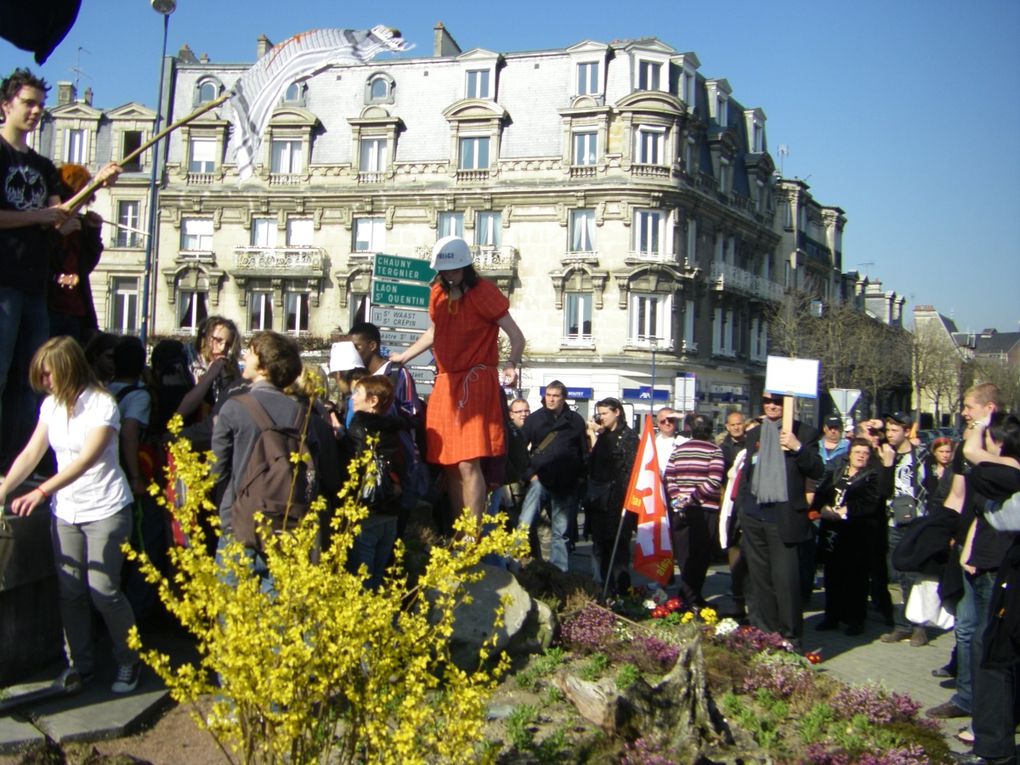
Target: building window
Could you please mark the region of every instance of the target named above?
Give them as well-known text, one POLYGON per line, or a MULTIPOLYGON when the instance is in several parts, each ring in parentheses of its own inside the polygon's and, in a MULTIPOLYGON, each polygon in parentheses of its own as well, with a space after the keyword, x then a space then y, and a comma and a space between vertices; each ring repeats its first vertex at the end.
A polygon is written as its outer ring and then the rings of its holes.
POLYGON ((183 219, 181 225, 181 251, 201 251, 208 252, 213 250, 213 223, 211 219, 183 219))
POLYGON ((303 162, 302 141, 293 139, 273 139, 271 146, 271 173, 284 175, 301 173, 303 169, 303 162))
POLYGON ((438 214, 437 227, 437 239, 449 236, 454 236, 463 237, 464 227, 464 222, 463 213, 457 212, 444 212, 438 214))
POLYGON ((734 313, 732 309, 725 309, 716 306, 713 313, 713 354, 728 356, 735 356, 734 345, 734 313))
POLYGON ((180 290, 177 296, 178 314, 178 325, 180 329, 188 330, 192 333, 197 332, 198 327, 208 317, 207 306, 208 292, 192 290, 180 290))
POLYGON ((360 163, 359 168, 361 173, 381 173, 387 169, 387 139, 383 137, 374 137, 370 138, 361 138, 360 143, 360 163))
POLYGON ((313 246, 314 226, 313 220, 306 218, 290 218, 287 222, 286 238, 288 247, 308 247, 313 246))
POLYGON ((293 82, 287 89, 283 97, 283 102, 287 104, 299 105, 303 102, 304 88, 303 83, 297 82, 293 82))
POLYGON ((218 95, 218 87, 216 82, 212 81, 205 81, 198 86, 197 97, 197 104, 203 104, 213 101, 218 95))
POLYGON ((589 253, 595 251, 595 220, 594 209, 578 209, 571 212, 570 223, 570 251, 577 253, 589 253))
POLYGON ((112 292, 110 326, 112 332, 123 334, 131 334, 136 332, 138 328, 138 308, 139 302, 138 279, 133 277, 114 277, 112 281, 112 292))
POLYGON ((696 143, 693 136, 688 136, 684 149, 684 166, 687 173, 692 175, 698 170, 697 162, 696 143))
POLYGON ((385 239, 385 222, 383 217, 374 217, 372 218, 359 218, 355 220, 354 233, 354 252, 379 252, 383 250, 385 239))
POLYGON ((688 107, 689 111, 693 111, 695 104, 695 76, 692 72, 684 71, 681 75, 680 80, 679 95, 688 107))
POLYGON ((574 133, 573 160, 573 165, 578 166, 595 165, 597 160, 598 152, 597 132, 580 132, 574 133))
POLYGON ((494 247, 498 248, 501 244, 502 218, 501 213, 495 212, 481 212, 477 214, 475 226, 475 244, 481 247, 494 247))
POLYGON ((466 74, 466 98, 486 99, 490 98, 490 70, 486 69, 482 70, 469 70, 466 74))
POLYGON ((65 141, 64 162, 87 165, 88 161, 87 142, 88 144, 88 132, 84 129, 69 129, 65 131, 65 141))
POLYGON ((638 89, 643 90, 660 90, 660 80, 661 64, 649 61, 639 61, 638 66, 638 89))
POLYGON ((662 249, 662 214, 658 211, 644 210, 635 212, 635 225, 634 238, 635 251, 641 256, 660 256, 662 249))
POLYGON ((207 138, 194 138, 190 140, 189 153, 189 173, 210 173, 214 172, 216 163, 215 159, 217 143, 215 139, 207 138))
POLYGON ((285 295, 285 331, 295 334, 308 331, 309 325, 309 296, 307 292, 292 292, 288 291, 285 295))
POLYGON ((687 222, 686 243, 686 259, 689 265, 693 267, 697 262, 697 220, 693 218, 689 218, 687 222))
POLYGON ((459 168, 463 170, 482 170, 490 168, 489 157, 489 151, 490 137, 464 137, 460 139, 460 145, 459 168))
POLYGON ((592 332, 592 295, 587 293, 567 293, 565 297, 564 312, 564 338, 567 343, 580 342, 590 343, 593 337, 592 332))
POLYGON ((754 120, 752 124, 752 142, 751 151, 754 153, 764 153, 764 127, 758 120, 754 120))
POLYGON ((272 248, 276 246, 277 236, 277 222, 275 218, 253 218, 251 229, 251 244, 253 247, 268 248, 272 248))
POLYGON ((721 93, 717 95, 716 108, 716 117, 718 125, 724 128, 728 126, 728 100, 724 94, 721 93))
POLYGON ((671 295, 666 295, 631 293, 629 301, 629 337, 631 344, 644 345, 656 342, 660 347, 671 345, 670 323, 671 309, 671 295))
POLYGON ((248 327, 249 331, 272 330, 273 324, 272 307, 272 292, 263 290, 253 290, 248 292, 248 327))
POLYGON ((123 200, 118 202, 117 211, 117 221, 119 225, 116 235, 116 247, 136 248, 141 246, 140 223, 140 202, 136 200, 123 200))
POLYGON ((732 167, 729 158, 721 157, 719 161, 719 171, 718 188, 719 192, 725 194, 729 193, 731 186, 732 167))
POLYGON ((637 142, 635 155, 637 164, 660 165, 664 164, 664 148, 665 130, 647 127, 642 127, 637 130, 636 138, 637 142))
POLYGON ((684 320, 684 330, 683 341, 685 350, 691 352, 696 351, 695 338, 695 301, 689 299, 685 301, 684 320))
MULTIPOLYGON (((142 131, 136 130, 125 130, 122 135, 122 157, 136 151, 142 146, 143 140, 143 135, 142 131)), ((136 172, 141 171, 141 154, 126 164, 121 165, 126 172, 136 172)))
POLYGON ((598 62, 583 62, 577 64, 577 87, 576 91, 577 95, 595 95, 599 93, 598 71, 599 67, 598 62))
POLYGON ((394 103, 394 90, 395 84, 393 79, 385 73, 378 73, 373 75, 366 81, 365 88, 365 103, 394 103))

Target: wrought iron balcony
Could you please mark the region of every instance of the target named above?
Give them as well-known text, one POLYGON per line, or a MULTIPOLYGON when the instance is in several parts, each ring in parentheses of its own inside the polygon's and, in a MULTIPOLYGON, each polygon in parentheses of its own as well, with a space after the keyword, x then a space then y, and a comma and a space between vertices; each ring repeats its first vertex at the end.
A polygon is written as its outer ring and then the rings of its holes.
POLYGON ((284 271, 291 272, 307 272, 311 274, 323 271, 323 252, 321 248, 308 246, 296 247, 235 247, 235 269, 242 271, 263 271, 267 273, 284 271))
POLYGON ((717 290, 734 292, 739 293, 771 302, 777 302, 782 301, 785 291, 782 285, 766 278, 729 264, 713 264, 710 273, 711 284, 717 290))

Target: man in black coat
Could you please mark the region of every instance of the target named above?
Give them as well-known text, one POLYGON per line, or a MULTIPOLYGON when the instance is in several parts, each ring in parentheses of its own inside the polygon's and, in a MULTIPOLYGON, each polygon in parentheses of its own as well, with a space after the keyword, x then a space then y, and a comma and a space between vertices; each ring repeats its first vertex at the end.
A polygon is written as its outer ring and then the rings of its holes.
POLYGON ((552 540, 549 562, 566 573, 569 561, 568 542, 569 519, 577 512, 577 487, 583 474, 584 462, 587 451, 587 430, 584 420, 566 405, 566 388, 562 382, 554 381, 546 385, 542 407, 528 416, 522 430, 531 450, 531 463, 525 476, 528 488, 519 522, 521 528, 530 528, 541 506, 547 502, 551 508, 552 540))
POLYGON ((819 435, 817 429, 795 420, 791 432, 782 430, 784 397, 766 393, 763 397, 764 418, 761 425, 747 436, 747 457, 742 471, 740 492, 737 501, 743 533, 741 549, 749 570, 749 612, 751 623, 760 629, 779 633, 798 647, 803 627, 803 613, 799 583, 798 545, 812 537, 813 527, 808 517, 808 505, 805 494, 805 479, 820 479, 825 470, 817 445, 819 435))

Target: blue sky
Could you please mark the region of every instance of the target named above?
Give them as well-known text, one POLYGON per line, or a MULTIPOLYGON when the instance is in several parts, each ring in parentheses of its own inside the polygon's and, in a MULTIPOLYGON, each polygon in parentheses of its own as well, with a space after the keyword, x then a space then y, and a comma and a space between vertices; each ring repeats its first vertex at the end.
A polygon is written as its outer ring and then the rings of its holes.
MULTIPOLYGON (((766 111, 769 149, 779 167, 778 145, 790 150, 782 162, 785 176, 805 179, 820 203, 842 207, 848 218, 844 244, 844 268, 861 270, 915 304, 933 304, 965 330, 1020 330, 1020 234, 1020 1, 984 0, 966 4, 947 0, 858 0, 852 4, 818 0, 732 1, 723 4, 682 0, 634 5, 600 0, 548 2, 528 0, 494 4, 392 1, 386 4, 340 4, 330 0, 181 0, 170 22, 168 51, 175 52, 183 43, 219 62, 251 62, 259 33, 276 42, 316 26, 362 28, 381 23, 396 27, 418 47, 409 55, 430 55, 434 23, 442 21, 465 51, 477 46, 502 52, 567 47, 587 38, 601 42, 655 36, 679 51, 695 51, 707 76, 727 78, 739 103, 766 111)), ((96 106, 110 108, 132 100, 154 106, 163 22, 146 0, 83 0, 78 22, 44 66, 37 68, 29 55, 0 40, 0 73, 28 65, 53 83, 76 78, 72 69, 80 58, 81 88, 93 87, 96 106)))

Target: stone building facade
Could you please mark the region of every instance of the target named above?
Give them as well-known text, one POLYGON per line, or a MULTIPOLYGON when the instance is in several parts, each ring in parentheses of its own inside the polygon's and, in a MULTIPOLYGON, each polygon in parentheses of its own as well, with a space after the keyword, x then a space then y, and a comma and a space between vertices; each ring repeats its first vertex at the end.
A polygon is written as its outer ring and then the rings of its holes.
MULTIPOLYGON (((374 253, 426 258, 437 238, 456 232, 472 243, 478 270, 509 294, 512 312, 527 338, 523 384, 534 404, 544 383, 558 378, 569 386, 583 415, 603 396, 622 396, 640 412, 655 401, 716 415, 733 406, 753 411, 764 380, 769 311, 793 285, 827 295, 839 285, 843 212, 813 203, 803 182, 779 180, 767 147, 765 111, 740 104, 727 80, 708 76, 695 53, 679 52, 656 38, 607 43, 586 40, 562 49, 529 52, 463 51, 440 23, 431 55, 379 59, 368 65, 330 69, 290 87, 273 115, 253 177, 238 182, 226 107, 214 110, 170 135, 162 175, 151 301, 150 336, 190 334, 205 315, 224 314, 247 332, 265 328, 321 339, 349 326, 369 306, 374 253)), ((151 131, 153 113, 136 103, 103 112, 73 98, 53 108, 39 138, 60 161, 71 128, 89 132, 89 165, 100 165, 151 131)), ((103 262, 93 279, 100 316, 115 331, 137 331, 144 264, 144 236, 111 229, 103 262)), ((174 121, 226 91, 249 65, 199 61, 186 48, 168 60, 167 114, 174 121)), ((98 211, 133 228, 146 228, 149 155, 98 203, 98 211)))

